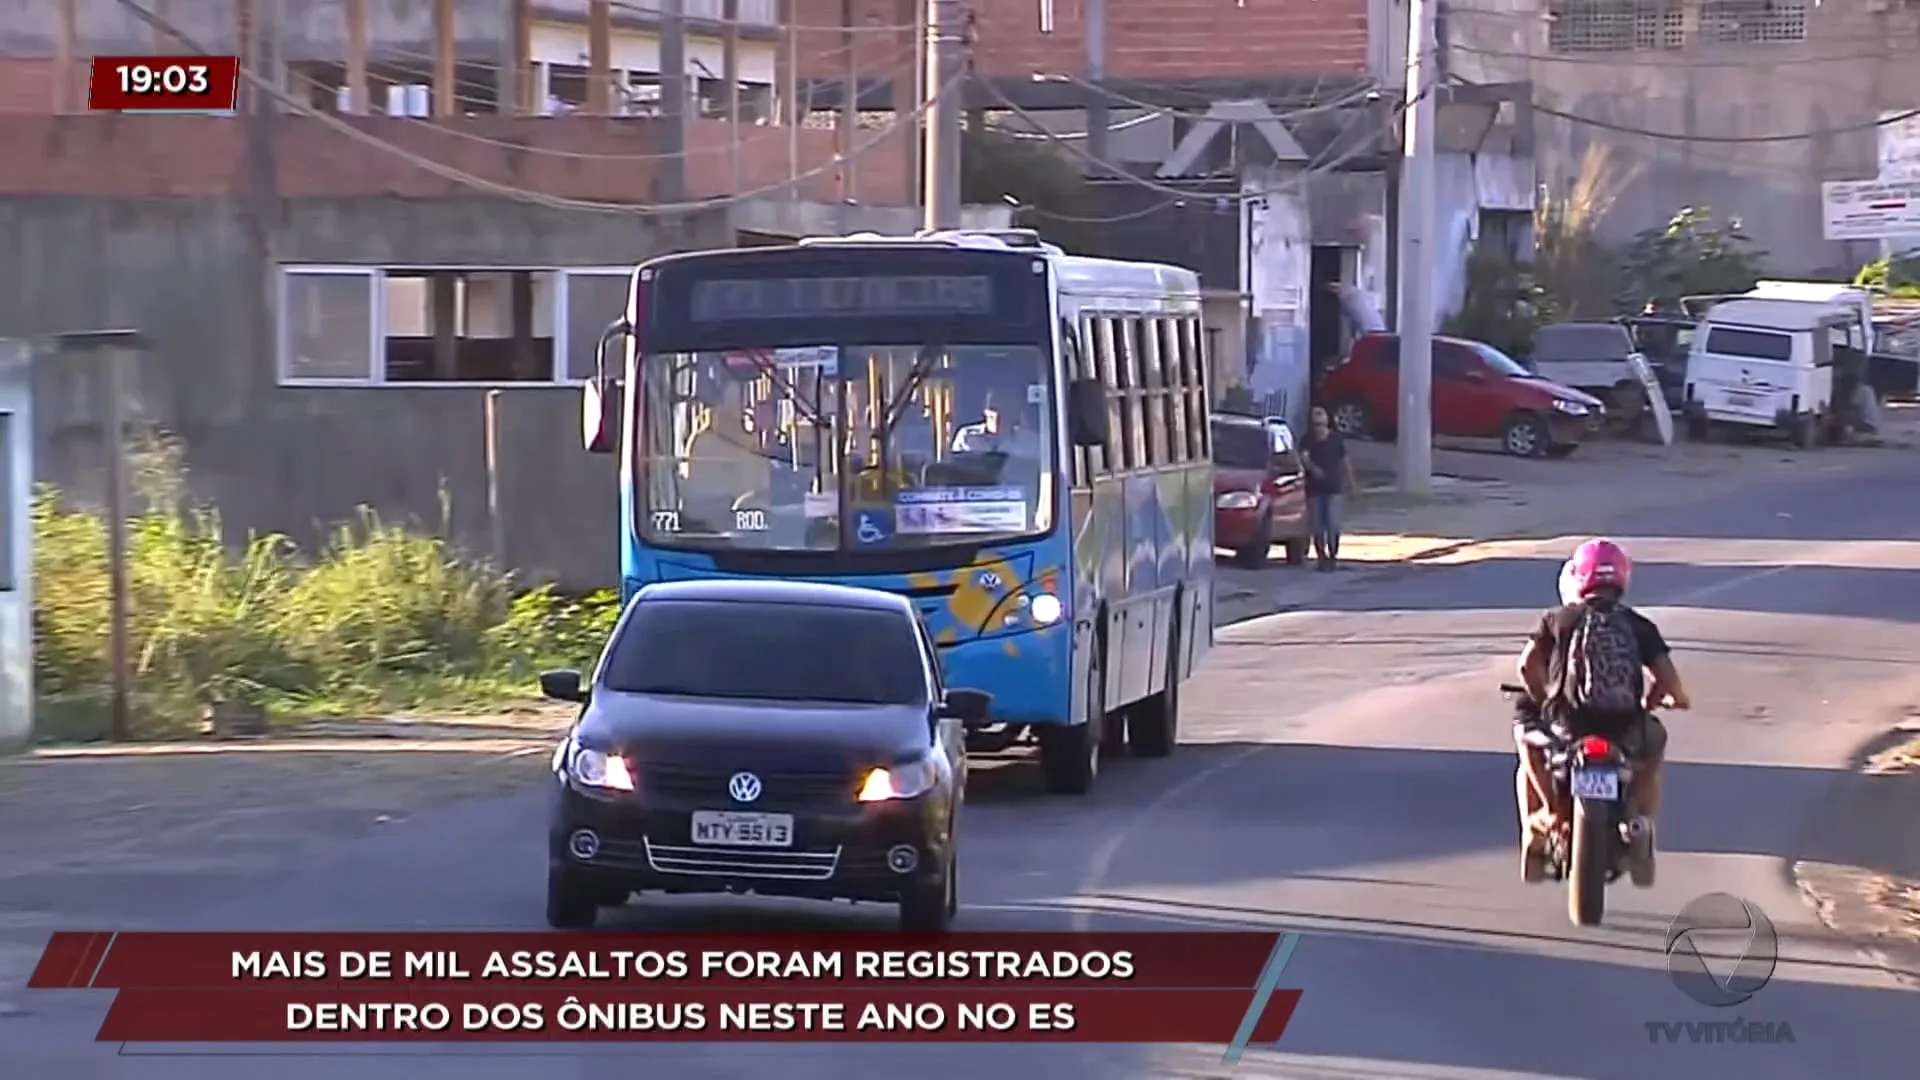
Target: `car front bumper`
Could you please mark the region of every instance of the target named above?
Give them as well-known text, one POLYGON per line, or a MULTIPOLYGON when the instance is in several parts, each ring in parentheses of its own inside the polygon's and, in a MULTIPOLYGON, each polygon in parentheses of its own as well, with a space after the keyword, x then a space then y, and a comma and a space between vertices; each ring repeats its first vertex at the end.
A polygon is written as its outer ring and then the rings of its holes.
POLYGON ((549 831, 549 865, 553 870, 577 876, 602 892, 736 893, 893 902, 912 884, 945 868, 953 841, 947 809, 952 792, 940 787, 920 798, 830 807, 753 806, 754 811, 794 815, 793 845, 786 847, 725 847, 692 844, 690 826, 694 810, 739 810, 743 807, 694 805, 673 801, 651 803, 637 796, 606 796, 581 791, 569 783, 555 779, 549 831), (902 862, 901 849, 913 851, 911 864, 902 862))

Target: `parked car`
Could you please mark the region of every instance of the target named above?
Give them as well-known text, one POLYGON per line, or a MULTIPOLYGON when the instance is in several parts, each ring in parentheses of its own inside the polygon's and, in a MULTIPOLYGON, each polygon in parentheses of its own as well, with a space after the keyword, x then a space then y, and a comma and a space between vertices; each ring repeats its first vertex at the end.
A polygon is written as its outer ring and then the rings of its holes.
POLYGON ((1284 421, 1217 412, 1211 418, 1215 497, 1215 543, 1234 552, 1235 563, 1251 568, 1265 565, 1273 543, 1284 543, 1287 563, 1297 565, 1305 561, 1309 542, 1303 467, 1295 451, 1293 434, 1284 421))
MULTIPOLYGON (((1433 339, 1432 409, 1434 434, 1463 437, 1498 437, 1505 452, 1518 456, 1567 457, 1586 438, 1596 434, 1605 418, 1604 404, 1591 395, 1537 376, 1506 354, 1482 342, 1436 335, 1433 339)), ((1328 372, 1320 388, 1320 401, 1328 408, 1335 428, 1348 437, 1391 438, 1397 425, 1399 350, 1398 335, 1379 333, 1359 337, 1345 362, 1328 372)))
MULTIPOLYGON (((1635 367, 1636 355, 1658 382, 1661 378, 1660 363, 1640 349, 1632 328, 1622 322, 1566 322, 1544 325, 1536 333, 1532 352, 1522 360, 1524 367, 1541 377, 1581 391, 1602 400, 1612 420, 1630 427, 1645 420, 1649 391, 1635 367)), ((1675 399, 1668 399, 1669 410, 1677 410, 1675 399)))
POLYGON ((899 903, 905 930, 944 931, 958 907, 958 827, 967 771, 963 725, 988 719, 992 698, 983 691, 946 687, 935 645, 907 598, 835 585, 766 580, 708 581, 650 584, 637 592, 616 626, 599 667, 589 678, 572 669, 541 674, 545 696, 582 705, 582 713, 553 758, 554 781, 549 823, 546 917, 554 928, 584 928, 637 892, 754 894, 899 903))

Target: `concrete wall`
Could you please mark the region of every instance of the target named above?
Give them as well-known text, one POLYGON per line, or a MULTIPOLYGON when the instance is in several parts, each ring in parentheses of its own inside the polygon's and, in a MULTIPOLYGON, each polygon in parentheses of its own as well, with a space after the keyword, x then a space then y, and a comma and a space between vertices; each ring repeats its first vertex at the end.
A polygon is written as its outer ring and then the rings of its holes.
POLYGON ((1920 13, 1897 5, 1875 14, 1858 4, 1809 5, 1806 42, 1724 45, 1702 42, 1694 32, 1698 5, 1685 5, 1686 44, 1674 50, 1556 54, 1550 50, 1542 0, 1501 0, 1449 10, 1450 65, 1455 73, 1474 82, 1534 81, 1537 148, 1543 179, 1575 170, 1587 145, 1606 145, 1628 181, 1605 227, 1614 239, 1663 223, 1681 206, 1710 205, 1719 216, 1738 216, 1771 256, 1774 272, 1792 275, 1851 265, 1874 256, 1873 245, 1830 243, 1822 237, 1820 182, 1871 177, 1876 169, 1874 121, 1883 110, 1920 108, 1920 13), (1679 138, 1659 139, 1605 129, 1601 124, 1671 133, 1679 138), (1762 136, 1816 133, 1840 128, 1853 131, 1780 141, 1756 141, 1762 136), (1546 108, 1591 119, 1589 125, 1552 116, 1546 108))
MULTIPOLYGON (((350 519, 361 504, 435 528, 440 524, 442 487, 451 499, 453 534, 476 551, 487 550, 482 388, 282 389, 275 385, 272 351, 259 345, 258 299, 265 273, 245 206, 232 199, 100 199, 14 196, 0 199, 0 326, 13 338, 111 326, 138 326, 156 341, 156 353, 139 361, 133 414, 181 438, 193 495, 219 506, 231 531, 283 531, 310 543, 325 524, 350 519)), ((674 238, 650 221, 565 212, 482 199, 412 200, 373 198, 289 200, 272 239, 279 259, 292 262, 445 263, 552 265, 621 264, 677 247, 730 246, 733 232, 724 211, 707 212, 674 238)), ((612 584, 617 564, 615 461, 579 448, 577 391, 564 387, 532 386, 506 390, 501 408, 501 485, 508 560, 523 569, 578 585, 612 584)), ((99 497, 103 466, 97 372, 84 362, 42 358, 36 376, 39 477, 92 502, 99 497)))

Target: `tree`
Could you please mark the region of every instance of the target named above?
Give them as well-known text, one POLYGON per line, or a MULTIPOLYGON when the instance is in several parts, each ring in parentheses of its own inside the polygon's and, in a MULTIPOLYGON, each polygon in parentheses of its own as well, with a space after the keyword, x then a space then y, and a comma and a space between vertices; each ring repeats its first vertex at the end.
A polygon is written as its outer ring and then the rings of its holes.
POLYGON ((964 132, 961 187, 963 201, 970 204, 1013 204, 1041 211, 1017 213, 1017 224, 1037 230, 1042 238, 1071 252, 1090 253, 1099 251, 1098 226, 1065 219, 1090 217, 1088 185, 1075 160, 1042 136, 1021 137, 1009 132, 989 128, 964 132))
POLYGON ((1709 207, 1683 207, 1664 225, 1639 232, 1620 259, 1620 285, 1616 292, 1616 305, 1625 312, 1637 312, 1650 303, 1658 310, 1679 310, 1681 298, 1693 295, 1739 294, 1751 290, 1762 276, 1766 253, 1753 247, 1738 218, 1717 223, 1709 207))
POLYGON ((1920 299, 1920 251, 1910 251, 1902 254, 1878 259, 1864 265, 1854 277, 1853 283, 1857 286, 1879 290, 1894 298, 1905 299, 1920 299))

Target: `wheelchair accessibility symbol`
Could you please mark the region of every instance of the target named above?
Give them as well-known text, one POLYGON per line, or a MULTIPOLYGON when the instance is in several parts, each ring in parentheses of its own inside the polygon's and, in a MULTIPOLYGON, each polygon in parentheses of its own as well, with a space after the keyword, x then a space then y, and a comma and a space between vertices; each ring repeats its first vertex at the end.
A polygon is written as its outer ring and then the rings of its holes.
POLYGON ((856 511, 855 526, 855 542, 864 545, 874 545, 886 543, 891 538, 893 530, 890 515, 883 511, 869 510, 856 511))

